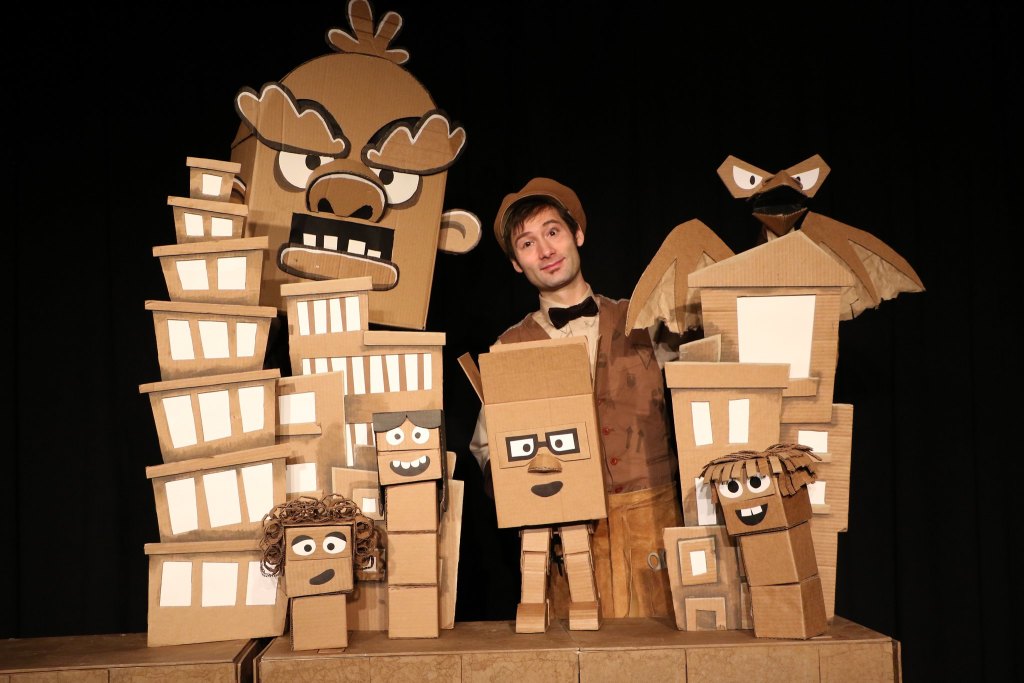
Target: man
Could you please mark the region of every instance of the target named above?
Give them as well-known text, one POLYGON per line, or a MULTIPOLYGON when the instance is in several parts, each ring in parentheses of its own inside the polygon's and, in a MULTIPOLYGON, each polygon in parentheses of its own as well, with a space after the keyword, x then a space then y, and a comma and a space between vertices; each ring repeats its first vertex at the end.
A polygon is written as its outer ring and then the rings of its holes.
MULTIPOLYGON (((595 294, 583 278, 579 248, 584 244, 587 221, 576 192, 548 178, 533 178, 518 192, 505 196, 494 223, 494 234, 513 265, 538 290, 541 308, 501 335, 499 344, 581 335, 587 339, 605 459, 604 466, 609 516, 597 524, 593 540, 595 572, 604 617, 669 616, 673 611, 667 573, 650 569, 649 554, 661 550, 663 528, 682 526, 676 459, 669 445, 661 361, 647 332, 624 333, 628 300, 612 300, 595 294)), ((486 427, 481 412, 470 448, 484 469, 485 481, 490 479, 486 427)), ((568 600, 564 577, 552 572, 552 590, 556 615, 565 617, 568 600)))

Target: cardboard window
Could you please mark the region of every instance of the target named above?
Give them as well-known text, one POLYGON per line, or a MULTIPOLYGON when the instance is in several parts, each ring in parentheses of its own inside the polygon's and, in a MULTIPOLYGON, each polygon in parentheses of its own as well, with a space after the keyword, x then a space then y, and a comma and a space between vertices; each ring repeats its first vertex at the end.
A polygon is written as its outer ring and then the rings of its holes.
POLYGON ((325 373, 329 371, 328 364, 328 359, 324 358, 317 358, 314 362, 314 374, 321 374, 325 373))
POLYGON ((398 354, 388 354, 385 358, 388 380, 388 391, 391 392, 401 391, 400 369, 400 362, 398 354))
POLYGON ((729 444, 744 444, 749 442, 750 399, 737 399, 729 401, 729 444))
POLYGON ((372 434, 372 429, 368 429, 369 425, 365 423, 358 423, 354 425, 355 431, 355 441, 357 445, 370 445, 369 434, 372 434))
POLYGON ((276 605, 278 576, 268 577, 262 575, 259 561, 249 561, 248 567, 245 604, 249 606, 262 605, 276 605))
POLYGON ((206 442, 217 440, 231 436, 231 423, 229 394, 227 390, 198 394, 199 404, 203 435, 206 442))
POLYGON ((302 360, 302 373, 300 374, 306 375, 313 374, 312 369, 311 360, 307 358, 302 360))
POLYGON ((379 492, 377 489, 361 488, 354 488, 352 492, 351 498, 356 502, 363 514, 372 519, 377 520, 382 519, 379 501, 379 492))
POLYGON ((680 569, 680 580, 683 586, 718 583, 718 569, 715 540, 713 537, 692 539, 680 539, 677 544, 677 550, 680 569))
POLYGON ((296 305, 296 309, 300 336, 308 336, 310 332, 308 301, 299 301, 296 305))
POLYGON ((274 506, 273 483, 273 465, 268 463, 241 468, 241 472, 245 496, 248 518, 249 522, 259 522, 274 506))
POLYGON ((179 562, 167 561, 162 563, 161 574, 159 603, 161 607, 187 607, 191 605, 192 585, 192 562, 179 562))
POLYGON ((200 237, 204 236, 203 220, 201 215, 185 212, 183 215, 186 235, 193 237, 200 237))
POLYGON ((199 320, 198 325, 204 358, 209 359, 221 359, 230 357, 228 334, 228 326, 226 321, 199 320))
POLYGON ((246 257, 242 256, 240 257, 225 257, 217 259, 218 281, 218 289, 223 290, 230 290, 234 291, 246 289, 247 262, 246 257))
POLYGON ((316 422, 316 393, 312 391, 278 396, 278 405, 279 421, 281 425, 295 424, 307 424, 316 422))
POLYGON ((191 291, 204 291, 209 289, 207 269, 205 260, 200 259, 198 260, 182 260, 176 261, 175 266, 178 276, 180 284, 182 290, 191 291))
POLYGON ((202 607, 234 606, 236 602, 238 571, 238 564, 233 562, 222 563, 218 562, 203 562, 202 567, 202 594, 201 603, 202 607))
POLYGON ((233 222, 231 219, 215 216, 211 217, 211 236, 216 237, 231 237, 233 234, 233 222))
POLYGON ((828 453, 828 437, 829 435, 827 431, 804 430, 798 430, 797 435, 797 439, 799 444, 811 447, 813 452, 818 453, 828 453))
POLYGON ((201 176, 201 194, 208 196, 218 196, 221 191, 222 181, 221 177, 213 174, 203 173, 201 176))
POLYGON ((331 371, 336 372, 346 372, 346 359, 343 357, 331 357, 331 371))
POLYGON ((167 501, 171 529, 171 533, 175 535, 198 529, 198 512, 195 482, 192 477, 173 481, 168 481, 165 485, 165 493, 167 501))
POLYGON ((186 395, 165 398, 161 400, 173 448, 182 448, 197 444, 197 437, 192 409, 191 397, 186 395))
POLYGON ((242 423, 242 431, 245 433, 262 430, 264 426, 264 390, 263 386, 240 387, 238 394, 242 423))
POLYGON ((354 394, 366 394, 366 389, 364 367, 364 358, 359 356, 351 357, 353 388, 354 394))
POLYGON ((418 383, 418 356, 415 354, 405 354, 406 373, 406 391, 415 391, 419 390, 418 383))
POLYGON ((370 393, 384 393, 384 373, 382 361, 382 357, 378 355, 369 356, 370 393))
POLYGON ((316 463, 301 463, 286 466, 286 493, 295 493, 317 490, 316 479, 316 463))
POLYGON ((339 333, 344 331, 343 320, 341 310, 341 299, 336 297, 329 300, 330 313, 329 317, 330 327, 330 333, 339 333))
POLYGON ((346 323, 345 328, 349 331, 357 331, 362 329, 360 314, 359 298, 355 296, 345 297, 346 319, 346 323))
POLYGON ((229 470, 203 475, 203 482, 206 501, 210 522, 212 528, 241 524, 240 500, 235 470, 229 470))
POLYGON ((429 353, 422 354, 423 374, 423 389, 428 391, 432 389, 432 366, 431 357, 429 353))
POLYGON ((313 334, 318 335, 326 334, 328 326, 327 315, 327 301, 324 299, 313 300, 313 334))
POLYGON ((718 525, 717 510, 717 506, 712 498, 710 486, 705 484, 702 477, 696 477, 694 481, 697 504, 698 526, 718 525))
POLYGON ((691 402, 691 411, 694 442, 696 446, 709 445, 713 443, 713 437, 710 406, 710 402, 691 402))
POLYGON ((826 485, 827 482, 823 480, 818 480, 806 485, 811 504, 814 505, 825 505, 826 485))
POLYGON ((708 573, 707 561, 707 556, 705 551, 701 550, 697 551, 689 551, 689 559, 691 570, 694 576, 700 576, 708 573))
POLYGON ((241 358, 248 358, 255 356, 258 325, 254 323, 243 322, 236 325, 236 357, 241 358))
POLYGON ((737 306, 739 361, 743 363, 790 363, 789 378, 809 378, 815 303, 815 294, 804 295, 749 297, 737 297, 737 306))
POLYGON ((170 351, 171 359, 175 361, 194 360, 195 358, 191 334, 191 329, 188 321, 182 320, 176 320, 168 319, 167 324, 168 339, 170 346, 170 351))

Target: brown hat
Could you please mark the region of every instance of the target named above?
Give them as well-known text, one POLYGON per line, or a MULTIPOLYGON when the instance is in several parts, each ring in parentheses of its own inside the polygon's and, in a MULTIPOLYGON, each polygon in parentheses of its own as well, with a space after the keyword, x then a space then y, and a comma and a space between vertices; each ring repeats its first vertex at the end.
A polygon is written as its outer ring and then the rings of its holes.
POLYGON ((494 222, 494 233, 497 240, 502 249, 506 250, 506 244, 504 239, 505 225, 512 206, 517 202, 523 199, 535 196, 543 196, 551 198, 563 208, 577 223, 581 232, 585 233, 586 227, 586 218, 581 204, 575 192, 568 187, 548 178, 539 177, 531 179, 522 189, 517 192, 506 195, 501 203, 494 222))

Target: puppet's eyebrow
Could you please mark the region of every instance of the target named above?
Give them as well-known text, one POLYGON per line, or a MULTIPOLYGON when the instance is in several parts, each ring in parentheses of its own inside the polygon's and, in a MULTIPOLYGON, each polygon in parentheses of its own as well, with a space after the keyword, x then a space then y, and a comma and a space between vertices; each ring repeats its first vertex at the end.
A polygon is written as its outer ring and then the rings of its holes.
POLYGON ((292 542, 292 545, 305 541, 309 541, 314 540, 309 536, 305 535, 301 535, 294 538, 292 542))
POLYGON ((341 532, 335 531, 336 532, 331 532, 326 535, 326 538, 338 538, 342 540, 346 540, 346 536, 341 532))
POLYGON ((421 117, 398 119, 381 128, 363 149, 362 156, 365 163, 376 167, 425 175, 441 172, 451 166, 461 153, 466 139, 465 129, 458 127, 453 129, 447 115, 439 110, 432 110, 421 117))
POLYGON ((235 106, 240 116, 261 142, 276 150, 297 153, 311 153, 323 156, 342 157, 348 153, 349 144, 336 120, 322 104, 308 99, 297 100, 283 83, 269 83, 258 93, 251 89, 244 89, 236 95, 235 106))

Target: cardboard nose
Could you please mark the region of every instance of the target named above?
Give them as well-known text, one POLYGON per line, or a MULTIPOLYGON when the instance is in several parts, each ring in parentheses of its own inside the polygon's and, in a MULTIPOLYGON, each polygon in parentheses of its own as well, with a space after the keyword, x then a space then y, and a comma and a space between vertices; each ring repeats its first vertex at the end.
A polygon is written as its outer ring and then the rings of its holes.
POLYGON ((561 472, 562 470, 559 460, 545 450, 541 450, 532 460, 528 468, 528 472, 545 473, 561 472))

